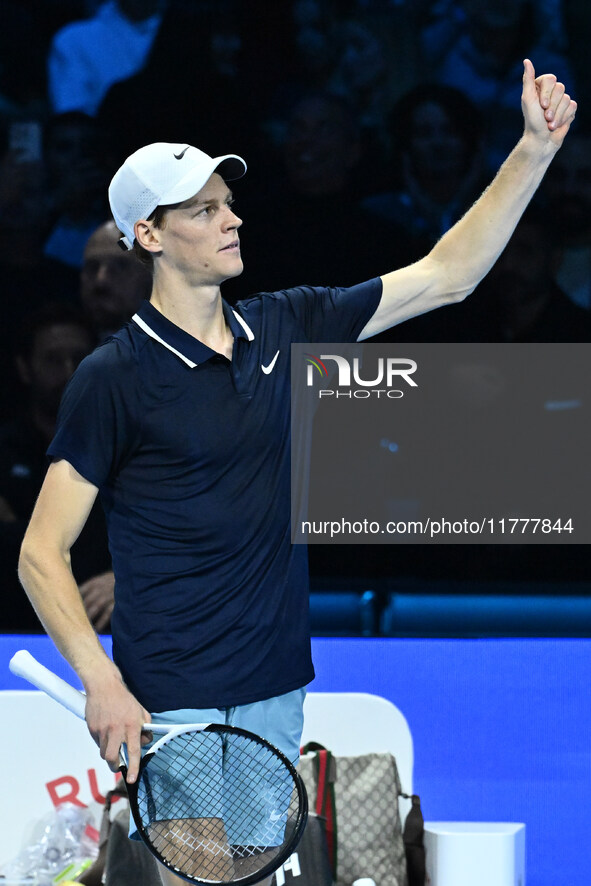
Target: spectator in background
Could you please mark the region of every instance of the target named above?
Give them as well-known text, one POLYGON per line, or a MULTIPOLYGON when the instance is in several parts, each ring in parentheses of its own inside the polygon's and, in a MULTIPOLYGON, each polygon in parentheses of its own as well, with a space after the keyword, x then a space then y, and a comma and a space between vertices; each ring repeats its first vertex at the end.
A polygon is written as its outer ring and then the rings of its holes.
POLYGON ((80 296, 82 307, 92 324, 100 342, 123 326, 135 313, 139 308, 143 299, 150 295, 152 278, 149 269, 138 260, 134 254, 122 251, 118 245, 120 235, 114 221, 107 221, 100 225, 89 238, 85 248, 80 280, 80 296))
POLYGON ((393 145, 393 189, 365 199, 362 205, 373 214, 399 226, 412 237, 411 258, 418 258, 431 248, 434 244, 470 206, 483 188, 482 122, 477 110, 464 94, 453 88, 428 83, 416 87, 400 99, 392 112, 389 123, 393 145))
MULTIPOLYGON (((21 382, 26 391, 25 404, 18 417, 0 426, 0 555, 5 603, 0 621, 0 630, 20 632, 41 630, 33 610, 25 604, 17 576, 17 563, 21 541, 47 468, 46 449, 53 436, 59 403, 66 384, 80 361, 93 349, 95 342, 94 332, 85 317, 73 307, 60 303, 52 303, 28 318, 16 348, 16 361, 21 382)), ((73 569, 81 583, 89 614, 98 630, 103 630, 108 625, 110 614, 108 606, 96 607, 97 585, 113 588, 104 517, 100 508, 95 507, 72 552, 73 569)))
POLYGON ((108 148, 108 140, 94 119, 81 112, 71 112, 52 117, 45 128, 45 160, 53 221, 53 226, 44 245, 44 255, 71 270, 74 278, 82 264, 83 250, 90 235, 108 214, 105 196, 110 158, 108 148))
POLYGON ((109 0, 100 5, 93 17, 66 25, 53 38, 48 58, 48 88, 51 107, 56 114, 72 111, 81 111, 91 116, 96 114, 105 95, 111 85, 133 75, 143 68, 159 27, 165 0, 109 0))
POLYGON ((433 79, 461 90, 479 107, 487 107, 486 119, 489 123, 486 136, 488 172, 497 170, 520 131, 519 101, 520 75, 523 57, 535 58, 537 68, 555 71, 559 81, 573 83, 573 77, 566 57, 557 51, 548 49, 536 40, 537 13, 531 0, 460 0, 460 3, 442 3, 421 36, 423 60, 433 79))
POLYGON ((568 144, 565 154, 559 156, 554 176, 544 183, 543 188, 548 201, 547 212, 554 220, 556 232, 554 247, 556 258, 554 276, 558 285, 574 303, 590 311, 591 307, 591 136, 574 133, 572 142, 568 144))

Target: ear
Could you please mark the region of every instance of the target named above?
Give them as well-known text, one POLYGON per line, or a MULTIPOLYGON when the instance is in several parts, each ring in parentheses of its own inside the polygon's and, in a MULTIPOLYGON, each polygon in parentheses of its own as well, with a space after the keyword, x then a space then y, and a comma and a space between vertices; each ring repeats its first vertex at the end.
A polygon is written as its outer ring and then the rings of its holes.
POLYGON ((158 253, 162 251, 159 234, 159 229, 155 227, 151 221, 143 219, 139 219, 134 226, 134 234, 139 245, 147 251, 153 253, 158 253))

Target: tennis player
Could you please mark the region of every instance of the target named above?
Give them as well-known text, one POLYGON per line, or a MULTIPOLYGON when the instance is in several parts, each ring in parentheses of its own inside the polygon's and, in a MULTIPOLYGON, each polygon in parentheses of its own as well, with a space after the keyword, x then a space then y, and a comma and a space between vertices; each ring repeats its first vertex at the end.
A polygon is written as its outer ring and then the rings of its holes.
MULTIPOLYGON (((496 261, 570 127, 577 107, 552 74, 536 78, 531 61, 525 60, 522 99, 525 133, 487 190, 459 222, 417 263, 348 289, 304 287, 250 298, 232 309, 221 299, 220 284, 241 273, 240 220, 233 208, 229 183, 245 173, 246 163, 234 155, 213 158, 188 145, 152 144, 131 155, 112 179, 110 202, 125 247, 137 249, 153 266, 152 294, 130 323, 82 362, 65 392, 50 454, 53 459, 24 539, 20 562, 20 578, 45 628, 79 676, 87 693, 86 720, 103 758, 116 769, 121 743, 128 745, 130 783, 137 778, 141 744, 149 740, 140 727, 152 717, 171 722, 229 722, 263 735, 294 761, 298 757, 304 687, 313 678, 308 623, 306 550, 290 544, 289 346, 292 341, 352 341, 364 339, 432 308, 464 299, 496 261), (106 512, 116 583, 112 622, 114 662, 109 660, 89 622, 71 572, 69 552, 99 492, 106 512)), ((162 871, 163 883, 179 882, 175 875, 162 871)), ((281 207, 273 209, 281 226, 281 207)), ((285 245, 297 254, 297 242, 285 245)))

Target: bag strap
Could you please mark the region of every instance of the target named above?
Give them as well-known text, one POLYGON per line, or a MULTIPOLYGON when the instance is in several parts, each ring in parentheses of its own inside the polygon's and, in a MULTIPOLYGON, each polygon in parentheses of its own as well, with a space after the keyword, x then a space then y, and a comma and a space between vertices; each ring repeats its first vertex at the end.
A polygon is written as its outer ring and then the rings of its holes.
POLYGON ((315 810, 316 814, 325 820, 325 831, 329 857, 333 876, 336 880, 338 856, 338 834, 334 783, 336 779, 336 762, 331 752, 316 742, 310 742, 301 749, 303 754, 313 753, 316 778, 316 787, 315 810))

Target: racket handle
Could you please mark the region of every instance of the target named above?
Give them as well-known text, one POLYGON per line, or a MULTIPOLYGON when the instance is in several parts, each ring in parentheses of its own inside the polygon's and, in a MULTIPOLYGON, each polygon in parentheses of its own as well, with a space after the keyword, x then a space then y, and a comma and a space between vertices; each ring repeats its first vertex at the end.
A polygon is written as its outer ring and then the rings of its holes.
POLYGON ((12 673, 25 679, 81 719, 85 719, 85 713, 86 697, 84 693, 78 690, 37 661, 27 650, 18 650, 9 662, 9 668, 12 673))

